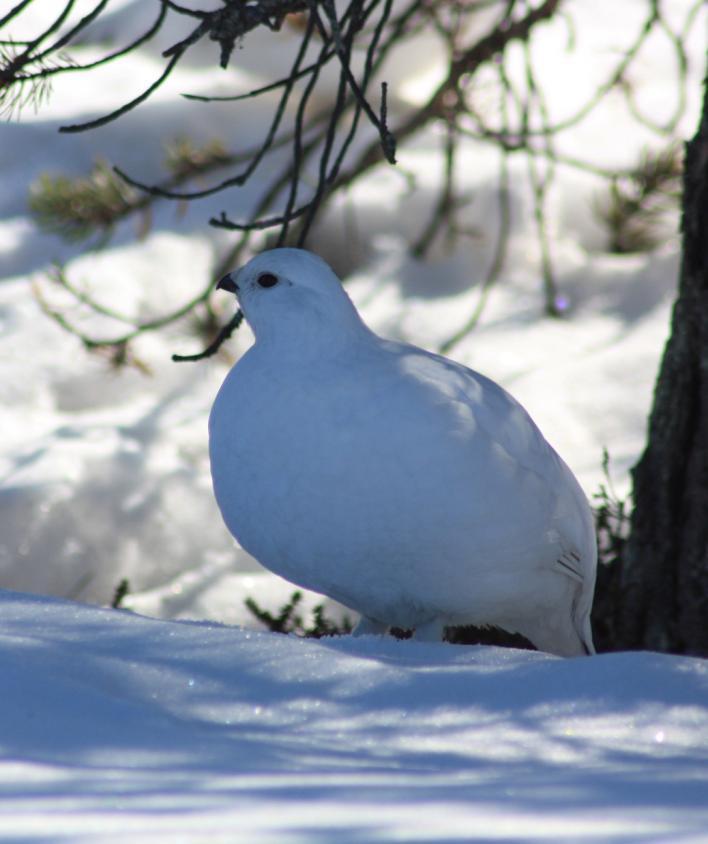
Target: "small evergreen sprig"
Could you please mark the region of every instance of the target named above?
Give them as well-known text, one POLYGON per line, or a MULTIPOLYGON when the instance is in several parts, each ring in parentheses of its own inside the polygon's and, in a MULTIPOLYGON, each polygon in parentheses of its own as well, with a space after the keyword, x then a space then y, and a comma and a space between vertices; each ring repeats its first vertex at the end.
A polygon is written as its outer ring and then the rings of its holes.
MULTIPOLYGON (((345 616, 340 625, 326 617, 324 604, 317 605, 312 611, 313 621, 310 627, 306 625, 297 610, 303 598, 301 591, 294 591, 289 599, 275 615, 263 609, 250 597, 245 600, 246 605, 256 619, 266 626, 269 631, 287 634, 291 633, 304 638, 320 638, 324 636, 333 636, 346 635, 352 632, 353 627, 349 618, 345 616)), ((498 628, 477 628, 470 625, 446 628, 446 641, 455 644, 481 644, 503 646, 525 649, 533 649, 533 645, 520 634, 511 634, 498 628)), ((411 639, 411 631, 393 627, 390 632, 393 637, 399 639, 411 639)))
POLYGON ((629 531, 630 514, 626 499, 620 499, 614 488, 609 471, 610 458, 606 447, 603 451, 602 468, 606 483, 601 483, 598 491, 592 497, 598 504, 593 508, 594 512, 598 546, 598 564, 606 566, 615 564, 621 560, 629 531))
POLYGON ((613 486, 609 471, 609 454, 604 448, 602 465, 605 482, 600 485, 599 491, 592 496, 596 504, 593 508, 597 538, 598 555, 597 578, 592 614, 593 634, 596 648, 600 652, 611 650, 615 647, 615 620, 621 599, 619 576, 626 543, 630 532, 630 510, 627 500, 619 498, 613 486))
POLYGON ((662 224, 667 212, 678 207, 681 170, 680 147, 674 144, 658 152, 644 152, 637 167, 625 174, 613 177, 610 181, 607 194, 596 201, 595 208, 597 215, 607 228, 609 251, 616 253, 629 253, 649 251, 659 245, 662 239, 662 224))
POLYGON ((24 107, 31 106, 36 113, 49 99, 51 92, 51 76, 55 71, 73 68, 75 64, 67 52, 61 51, 53 56, 42 55, 34 56, 27 49, 27 43, 8 40, 0 42, 0 117, 10 119, 18 116, 24 107))
POLYGON ((180 183, 199 175, 229 164, 233 160, 222 143, 219 139, 214 139, 199 147, 188 136, 178 136, 165 145, 164 167, 180 183))
POLYGON ((296 635, 305 638, 321 638, 325 636, 332 636, 345 635, 351 632, 353 628, 349 618, 345 616, 340 625, 326 617, 324 604, 317 605, 312 612, 312 621, 311 625, 306 625, 301 615, 297 610, 303 599, 303 593, 297 590, 292 593, 287 603, 274 615, 259 606, 253 598, 245 598, 245 605, 257 620, 261 622, 271 632, 296 635))
POLYGON ((126 598, 130 591, 130 586, 127 578, 122 578, 116 586, 114 592, 110 605, 111 608, 116 609, 122 608, 123 601, 126 598))
MULTIPOLYGON (((110 162, 100 157, 87 175, 76 177, 42 174, 30 189, 29 208, 37 224, 45 230, 57 234, 70 241, 82 241, 99 232, 107 239, 117 224, 130 215, 142 211, 143 217, 140 233, 145 234, 150 226, 149 209, 159 196, 159 192, 147 193, 136 188, 114 168, 110 162)), ((161 187, 168 190, 233 162, 234 157, 229 155, 220 140, 212 140, 200 147, 183 135, 165 144, 163 165, 170 175, 161 187)))
POLYGON ((119 221, 135 210, 138 203, 144 198, 117 176, 108 162, 103 159, 97 159, 88 175, 76 178, 60 175, 42 174, 30 189, 29 208, 37 224, 45 230, 57 234, 70 241, 82 241, 98 231, 108 235, 119 221))

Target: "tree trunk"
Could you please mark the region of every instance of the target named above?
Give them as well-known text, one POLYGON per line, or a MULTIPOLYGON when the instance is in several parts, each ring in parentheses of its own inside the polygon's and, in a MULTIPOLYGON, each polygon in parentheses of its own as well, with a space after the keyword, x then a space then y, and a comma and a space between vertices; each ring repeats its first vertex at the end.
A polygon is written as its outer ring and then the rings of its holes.
POLYGON ((671 333, 663 355, 649 422, 648 445, 633 471, 634 503, 630 535, 618 574, 618 600, 615 611, 616 648, 640 648, 708 656, 708 83, 706 79, 701 119, 695 136, 686 146, 682 216, 683 243, 678 295, 673 311, 671 333))

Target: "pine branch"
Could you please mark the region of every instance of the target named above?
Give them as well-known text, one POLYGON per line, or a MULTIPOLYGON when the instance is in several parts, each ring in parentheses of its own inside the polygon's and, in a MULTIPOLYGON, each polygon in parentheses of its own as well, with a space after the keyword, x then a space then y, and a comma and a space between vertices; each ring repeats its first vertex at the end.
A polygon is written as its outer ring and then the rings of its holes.
POLYGON ((680 148, 675 144, 655 153, 644 151, 637 167, 624 176, 617 176, 611 180, 607 195, 595 201, 595 212, 608 229, 608 247, 611 252, 624 253, 648 251, 656 247, 661 241, 661 230, 667 211, 678 206, 681 172, 680 148))

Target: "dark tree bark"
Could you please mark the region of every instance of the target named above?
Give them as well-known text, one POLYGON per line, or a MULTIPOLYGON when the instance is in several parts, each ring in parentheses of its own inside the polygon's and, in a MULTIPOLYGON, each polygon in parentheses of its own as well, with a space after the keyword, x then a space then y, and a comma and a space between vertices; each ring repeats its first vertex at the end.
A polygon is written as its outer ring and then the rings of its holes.
POLYGON ((618 574, 615 624, 616 648, 640 648, 708 656, 708 82, 707 78, 700 122, 696 136, 686 144, 682 214, 683 245, 678 294, 672 316, 671 335, 664 352, 649 420, 648 445, 633 471, 634 507, 630 535, 618 574))

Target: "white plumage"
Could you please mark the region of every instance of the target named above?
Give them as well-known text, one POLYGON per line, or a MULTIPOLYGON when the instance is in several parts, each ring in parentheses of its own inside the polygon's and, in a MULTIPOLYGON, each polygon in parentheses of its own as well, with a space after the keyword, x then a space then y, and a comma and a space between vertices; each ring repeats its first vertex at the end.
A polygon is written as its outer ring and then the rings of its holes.
POLYGON ((215 495, 227 526, 243 547, 266 567, 300 586, 329 595, 363 615, 357 632, 382 632, 390 626, 414 629, 417 638, 441 639, 446 625, 495 625, 524 635, 542 650, 568 656, 594 652, 589 619, 595 580, 596 550, 593 522, 588 503, 573 474, 547 442, 524 409, 497 384, 455 362, 413 346, 381 339, 366 327, 331 268, 306 250, 276 249, 261 254, 219 283, 236 294, 257 340, 227 376, 214 403, 209 422, 211 464, 215 495))

